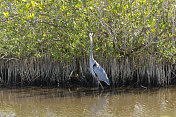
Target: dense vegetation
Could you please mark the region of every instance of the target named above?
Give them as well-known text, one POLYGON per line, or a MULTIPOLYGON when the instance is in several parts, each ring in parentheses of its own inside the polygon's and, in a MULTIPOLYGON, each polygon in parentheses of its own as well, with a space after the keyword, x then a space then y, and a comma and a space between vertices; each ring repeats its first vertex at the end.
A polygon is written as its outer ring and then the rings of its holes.
POLYGON ((89 81, 86 74, 89 73, 88 66, 89 46, 90 44, 88 36, 88 32, 93 32, 94 46, 94 57, 106 70, 110 79, 113 84, 130 84, 131 81, 139 83, 141 85, 148 85, 152 84, 166 85, 174 82, 176 70, 175 64, 176 56, 176 27, 175 29, 176 21, 176 4, 174 0, 126 0, 122 1, 118 0, 91 0, 89 1, 83 0, 13 0, 1 0, 0 5, 0 54, 1 68, 0 76, 1 82, 6 84, 16 82, 21 82, 19 83, 37 81, 35 82, 47 81, 62 82, 69 79, 72 77, 80 79, 77 81, 89 81), (46 66, 51 65, 50 69, 46 66))

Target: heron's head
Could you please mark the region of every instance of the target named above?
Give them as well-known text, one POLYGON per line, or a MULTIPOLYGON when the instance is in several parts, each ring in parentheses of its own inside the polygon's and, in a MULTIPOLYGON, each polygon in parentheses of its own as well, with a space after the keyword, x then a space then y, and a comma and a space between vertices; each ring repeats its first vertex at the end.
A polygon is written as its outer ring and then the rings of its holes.
POLYGON ((89 37, 92 38, 93 33, 89 33, 89 37))

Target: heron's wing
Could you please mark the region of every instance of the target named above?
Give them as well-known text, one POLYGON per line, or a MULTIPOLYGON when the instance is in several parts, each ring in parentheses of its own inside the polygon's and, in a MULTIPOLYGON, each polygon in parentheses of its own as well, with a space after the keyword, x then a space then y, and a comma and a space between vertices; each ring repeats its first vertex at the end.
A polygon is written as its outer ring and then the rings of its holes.
POLYGON ((107 85, 110 85, 109 80, 106 73, 102 67, 97 63, 95 63, 97 64, 93 66, 93 69, 95 73, 100 81, 104 81, 107 85))

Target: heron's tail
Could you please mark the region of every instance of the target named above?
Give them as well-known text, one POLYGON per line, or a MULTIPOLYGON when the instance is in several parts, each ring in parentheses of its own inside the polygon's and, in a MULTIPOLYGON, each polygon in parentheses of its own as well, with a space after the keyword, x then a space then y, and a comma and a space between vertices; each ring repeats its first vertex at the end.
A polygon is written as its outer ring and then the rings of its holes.
POLYGON ((106 84, 110 86, 110 82, 108 78, 106 81, 104 81, 106 84))

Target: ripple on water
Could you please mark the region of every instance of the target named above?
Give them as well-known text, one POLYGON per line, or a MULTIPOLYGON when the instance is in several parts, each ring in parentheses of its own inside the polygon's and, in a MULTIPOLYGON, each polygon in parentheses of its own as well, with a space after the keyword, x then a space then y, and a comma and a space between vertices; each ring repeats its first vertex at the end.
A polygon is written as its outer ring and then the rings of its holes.
POLYGON ((113 89, 109 89, 102 91, 94 89, 77 89, 75 90, 67 89, 49 88, 31 87, 20 89, 21 88, 13 89, 0 89, 0 117, 9 116, 11 117, 16 116, 20 117, 27 116, 50 117, 60 116, 63 117, 74 117, 72 116, 81 117, 87 117, 91 116, 102 117, 149 117, 147 116, 156 117, 163 117, 161 116, 174 117, 176 114, 176 87, 156 89, 113 89))

